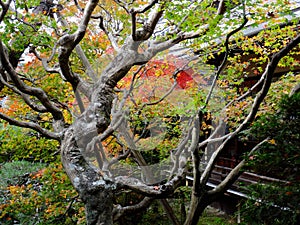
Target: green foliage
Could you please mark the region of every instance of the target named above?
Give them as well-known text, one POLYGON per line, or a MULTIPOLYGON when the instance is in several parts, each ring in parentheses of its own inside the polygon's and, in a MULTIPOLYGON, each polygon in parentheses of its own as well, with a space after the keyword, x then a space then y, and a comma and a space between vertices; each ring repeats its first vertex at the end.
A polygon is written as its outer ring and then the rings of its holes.
POLYGON ((251 132, 253 138, 260 140, 266 137, 270 137, 272 140, 261 148, 261 149, 257 154, 255 164, 258 163, 255 167, 257 172, 270 174, 274 177, 282 178, 286 176, 285 174, 292 176, 300 175, 300 171, 294 170, 300 167, 300 154, 299 156, 300 148, 300 94, 298 93, 290 97, 284 95, 278 109, 277 113, 262 115, 257 122, 252 125, 251 132))
POLYGON ((42 22, 46 27, 51 28, 53 24, 50 18, 43 15, 35 14, 30 13, 28 9, 39 5, 39 1, 15 1, 15 7, 18 9, 17 12, 9 11, 3 21, 4 23, 1 24, 1 27, 6 35, 4 35, 2 41, 8 46, 10 46, 10 49, 18 51, 23 50, 31 43, 35 46, 43 46, 41 50, 45 49, 49 45, 54 43, 52 37, 44 29, 40 29, 42 22))
POLYGON ((262 109, 258 116, 263 115, 267 112, 269 112, 269 114, 277 114, 280 106, 280 104, 275 104, 281 102, 282 96, 284 95, 288 95, 300 79, 300 75, 296 73, 290 72, 273 81, 270 91, 269 89, 269 91, 268 95, 265 100, 262 106, 262 109))
POLYGON ((0 189, 4 190, 3 189, 10 185, 17 185, 18 183, 22 183, 22 178, 23 180, 24 176, 37 171, 44 167, 46 165, 42 163, 33 163, 26 161, 14 161, 10 163, 6 163, 0 166, 0 172, 1 177, 0 182, 0 189))
POLYGON ((295 183, 279 183, 263 184, 258 184, 247 187, 248 193, 252 198, 247 200, 242 207, 242 212, 243 224, 248 224, 250 223, 255 225, 266 224, 271 224, 280 225, 285 224, 290 225, 294 225, 298 224, 299 220, 299 216, 300 210, 299 206, 300 202, 299 198, 300 194, 299 186, 299 182, 296 181, 295 183))
POLYGON ((39 161, 48 162, 56 160, 56 156, 54 154, 58 149, 58 141, 51 140, 41 137, 34 131, 17 127, 8 125, 4 126, 0 124, 1 127, 0 132, 0 162, 15 160, 22 160, 39 161))
MULTIPOLYGON (((84 224, 84 209, 82 203, 77 199, 77 195, 68 179, 66 174, 62 170, 62 166, 58 164, 52 164, 45 168, 36 172, 28 174, 21 183, 19 181, 9 185, 6 189, 2 189, 2 191, 5 196, 0 204, 0 223, 6 225, 15 224, 15 222, 26 225, 36 224, 47 225, 80 224, 84 224)), ((17 169, 20 163, 15 162, 11 166, 9 163, 4 165, 9 168, 17 169)), ((38 164, 35 168, 42 167, 38 164)), ((32 171, 28 167, 28 171, 32 171)))
POLYGON ((252 198, 247 201, 244 206, 243 212, 246 223, 251 222, 253 224, 297 224, 300 219, 300 164, 300 93, 298 92, 290 97, 286 95, 282 97, 281 103, 279 104, 278 111, 274 114, 270 114, 262 115, 256 123, 254 123, 251 129, 251 137, 260 140, 268 137, 272 139, 260 149, 248 163, 254 172, 283 180, 284 181, 267 184, 259 184, 248 187, 249 194, 252 198))
MULTIPOLYGON (((119 222, 120 225, 125 225, 129 224, 134 225, 149 225, 153 224, 164 225, 171 225, 172 223, 168 218, 159 200, 154 200, 150 206, 147 210, 133 214, 129 214, 124 216, 119 222)), ((191 188, 184 186, 176 190, 173 196, 168 201, 173 209, 178 219, 183 223, 185 219, 187 207, 185 206, 189 203, 190 195, 191 188)), ((116 199, 117 203, 123 205, 131 205, 137 203, 143 199, 143 196, 138 194, 129 192, 130 193, 123 193, 118 195, 116 199)))
POLYGON ((204 215, 201 217, 199 222, 198 225, 225 225, 236 224, 232 222, 231 223, 230 219, 225 216, 221 216, 215 215, 211 213, 204 212, 204 215))

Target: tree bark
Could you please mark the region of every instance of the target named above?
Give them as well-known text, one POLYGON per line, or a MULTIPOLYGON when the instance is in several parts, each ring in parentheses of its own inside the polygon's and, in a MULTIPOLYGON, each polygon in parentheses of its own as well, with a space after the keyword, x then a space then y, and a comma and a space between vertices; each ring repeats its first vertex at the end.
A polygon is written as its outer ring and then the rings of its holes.
POLYGON ((211 203, 208 198, 206 192, 198 196, 194 194, 193 194, 191 199, 190 208, 185 222, 184 225, 197 225, 200 217, 207 206, 211 203))
POLYGON ((87 224, 90 225, 112 225, 113 223, 113 196, 111 191, 104 189, 100 190, 98 190, 94 192, 89 192, 83 193, 81 194, 81 198, 85 204, 86 216, 87 224))
MULTIPOLYGON (((139 61, 137 60, 138 52, 128 49, 123 49, 102 73, 99 80, 94 86, 92 91, 91 102, 87 108, 76 120, 72 125, 65 130, 61 143, 61 159, 64 167, 73 185, 79 194, 85 205, 87 225, 109 225, 113 224, 113 193, 117 190, 117 185, 103 174, 99 169, 95 168, 86 161, 84 154, 87 149, 88 144, 92 142, 94 138, 106 130, 110 123, 110 117, 114 93, 113 89, 119 80, 123 78, 134 64, 139 61)), ((133 47, 135 43, 129 42, 128 46, 133 47)))
MULTIPOLYGON (((62 142, 61 153, 62 162, 65 169, 72 183, 85 205, 86 215, 86 220, 88 225, 113 225, 113 193, 116 188, 116 186, 113 182, 103 179, 102 175, 88 164, 81 153, 82 149, 78 147, 76 139, 77 130, 72 127, 71 126, 65 134, 64 141, 62 142)), ((78 126, 78 123, 73 124, 78 126)))

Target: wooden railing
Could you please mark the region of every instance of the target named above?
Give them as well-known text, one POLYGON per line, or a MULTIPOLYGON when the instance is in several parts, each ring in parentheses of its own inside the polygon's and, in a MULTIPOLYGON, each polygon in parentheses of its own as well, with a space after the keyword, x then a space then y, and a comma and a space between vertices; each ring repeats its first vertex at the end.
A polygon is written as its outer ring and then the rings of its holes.
MULTIPOLYGON (((244 188, 245 186, 258 183, 263 183, 265 184, 274 182, 287 183, 289 181, 274 178, 249 172, 243 172, 241 175, 233 185, 228 189, 226 193, 228 194, 246 198, 248 198, 244 188)), ((228 166, 215 165, 214 169, 211 175, 207 184, 207 186, 213 188, 215 187, 223 181, 233 168, 227 167, 228 166)), ((225 165, 229 163, 231 166, 234 160, 226 158, 222 158, 222 162, 226 161, 225 165)), ((192 175, 185 177, 187 178, 187 182, 191 182, 193 179, 192 175)))

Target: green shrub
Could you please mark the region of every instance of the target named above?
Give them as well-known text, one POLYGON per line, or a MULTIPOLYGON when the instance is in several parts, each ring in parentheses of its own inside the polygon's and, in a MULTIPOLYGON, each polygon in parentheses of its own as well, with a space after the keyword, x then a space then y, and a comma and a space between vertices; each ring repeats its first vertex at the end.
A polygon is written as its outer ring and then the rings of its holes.
POLYGON ((243 214, 245 224, 281 224, 292 225, 300 223, 300 132, 300 93, 296 93, 290 97, 286 95, 282 97, 281 103, 279 105, 277 113, 263 115, 257 122, 253 124, 250 134, 251 138, 261 140, 269 137, 271 140, 259 149, 248 163, 249 166, 254 172, 283 180, 283 182, 279 182, 268 184, 258 184, 247 187, 249 194, 252 198, 247 201, 243 206, 243 214))
MULTIPOLYGON (((84 209, 83 205, 79 200, 76 192, 72 186, 67 176, 63 171, 61 164, 54 163, 42 169, 41 169, 42 163, 37 166, 31 162, 30 165, 34 165, 33 168, 38 168, 39 170, 30 174, 28 171, 33 171, 33 169, 27 168, 27 175, 21 182, 13 176, 7 187, 2 189, 3 198, 0 203, 0 224, 8 225, 17 223, 24 225, 38 224, 45 225, 52 225, 85 224, 84 209)), ((18 167, 19 163, 15 162, 10 165, 10 163, 5 164, 5 167, 15 171, 18 167), (14 165, 18 165, 15 168, 14 165)))
POLYGON ((43 137, 41 137, 35 132, 31 130, 26 129, 13 126, 0 124, 0 163, 11 161, 25 160, 30 161, 34 161, 51 162, 57 159, 54 154, 58 149, 58 142, 54 140, 49 140, 43 137))

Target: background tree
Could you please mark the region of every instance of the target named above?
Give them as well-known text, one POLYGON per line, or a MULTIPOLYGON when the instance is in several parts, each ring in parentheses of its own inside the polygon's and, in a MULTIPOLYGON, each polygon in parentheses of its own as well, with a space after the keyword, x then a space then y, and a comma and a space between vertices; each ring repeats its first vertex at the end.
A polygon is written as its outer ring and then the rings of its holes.
MULTIPOLYGON (((230 140, 246 129, 255 119, 261 105, 268 93, 277 66, 293 61, 292 49, 297 48, 300 38, 294 28, 296 21, 287 16, 292 6, 281 1, 271 3, 244 1, 146 1, 62 1, 58 4, 53 1, 9 1, 0 1, 1 7, 0 20, 3 32, 0 45, 1 96, 9 96, 8 108, 1 109, 0 118, 13 125, 32 129, 44 137, 55 140, 60 144, 62 165, 85 206, 87 224, 111 224, 127 213, 131 213, 148 207, 153 199, 159 199, 169 217, 174 224, 180 224, 167 200, 181 186, 190 167, 193 172, 193 185, 190 204, 185 224, 197 224, 202 211, 223 193, 238 177, 245 162, 241 161, 216 188, 208 189, 206 185, 219 155, 230 140), (165 88, 166 78, 154 87, 147 85, 152 95, 146 94, 144 100, 138 89, 152 79, 146 74, 154 57, 161 58, 180 43, 187 49, 198 52, 199 56, 191 55, 188 62, 175 70, 169 70, 170 85, 165 88), (168 148, 166 132, 168 119, 176 116, 181 124, 176 126, 178 138, 169 143, 168 154, 162 154, 160 162, 150 166, 142 150, 154 150, 158 143, 164 143, 164 149, 168 148), (243 29, 250 19, 251 24, 267 21, 270 28, 264 34, 262 43, 254 44, 243 35, 243 29), (184 95, 176 87, 180 74, 188 66, 197 71, 190 88, 184 95), (139 203, 122 207, 116 200, 116 194, 129 190, 145 196, 139 203), (259 76, 258 81, 247 89, 230 89, 248 74, 254 70, 259 76), (244 73, 236 64, 242 65, 239 56, 244 56, 253 52, 252 62, 260 54, 258 66, 253 68, 245 63, 243 67, 249 70, 244 73), (222 57, 216 71, 205 68, 213 78, 199 72, 205 69, 198 63, 222 57), (276 37, 280 30, 280 17, 291 24, 280 40, 276 37), (273 14, 282 13, 277 21, 267 13, 274 8, 273 14), (212 112, 213 127, 207 123, 208 111, 212 112), (231 125, 230 131, 225 134, 224 127, 225 121, 231 125), (208 162, 201 164, 201 158, 204 154, 208 162), (150 138, 144 135, 147 130, 151 131, 150 138), (169 96, 170 105, 164 105, 169 96), (242 50, 237 55, 233 49, 242 50), (130 84, 123 85, 129 77, 130 84), (156 124, 158 118, 165 122, 156 124), (220 101, 224 101, 224 107, 220 107, 220 101), (170 108, 170 116, 164 113, 170 108), (171 93, 175 93, 176 98, 171 98, 171 93), (221 89, 215 88, 218 83, 221 89), (16 108, 10 111, 15 103, 16 108)), ((264 140, 249 152, 250 156, 266 140, 264 140)), ((176 119, 169 124, 173 129, 176 119)))

